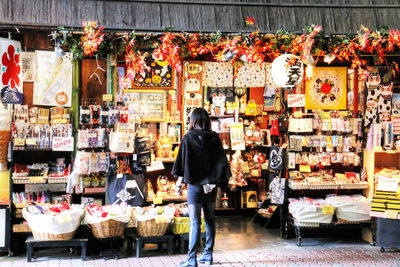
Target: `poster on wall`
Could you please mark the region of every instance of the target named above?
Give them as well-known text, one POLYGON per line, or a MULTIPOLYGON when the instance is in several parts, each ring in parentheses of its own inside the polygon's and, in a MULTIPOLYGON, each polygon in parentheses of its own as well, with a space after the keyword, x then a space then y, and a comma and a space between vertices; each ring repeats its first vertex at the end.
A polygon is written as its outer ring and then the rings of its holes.
POLYGON ((184 65, 183 86, 184 84, 183 93, 184 91, 183 98, 183 114, 184 132, 187 132, 190 120, 191 111, 198 107, 202 107, 203 98, 202 93, 202 72, 203 68, 201 62, 195 62, 187 61, 182 65, 184 65))
POLYGON ((306 82, 306 99, 305 108, 308 109, 339 110, 346 109, 347 83, 347 67, 315 67, 314 74, 311 79, 306 82))
POLYGON ((21 65, 21 42, 13 40, 4 38, 0 38, 0 45, 1 67, 0 71, 1 83, 1 93, 2 103, 9 104, 23 104, 23 87, 21 65))
POLYGON ((146 58, 146 63, 149 68, 147 71, 143 71, 140 73, 138 73, 132 83, 130 88, 135 89, 168 89, 172 90, 175 89, 175 72, 173 68, 169 66, 167 61, 155 60, 151 58, 146 58))
POLYGON ((34 82, 34 81, 36 77, 36 53, 34 52, 23 52, 21 53, 22 67, 22 77, 24 82, 34 82))
POLYGON ((35 105, 50 106, 58 106, 71 107, 72 87, 72 60, 71 62, 72 54, 66 52, 61 64, 53 64, 50 59, 54 52, 50 51, 36 51, 37 57, 37 76, 34 84, 33 103, 35 105))

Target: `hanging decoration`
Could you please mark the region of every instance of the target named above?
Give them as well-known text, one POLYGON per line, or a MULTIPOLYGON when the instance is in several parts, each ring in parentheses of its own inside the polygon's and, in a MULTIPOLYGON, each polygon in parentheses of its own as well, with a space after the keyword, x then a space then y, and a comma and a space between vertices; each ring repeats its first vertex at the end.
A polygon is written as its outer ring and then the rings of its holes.
POLYGON ((23 100, 22 70, 21 65, 21 42, 13 40, 4 38, 0 38, 0 45, 1 67, 0 71, 1 83, 1 95, 2 103, 9 104, 22 104, 23 100))
MULTIPOLYGON (((136 50, 142 49, 151 51, 153 58, 160 61, 166 61, 174 70, 181 71, 183 59, 197 59, 205 55, 213 57, 217 62, 228 62, 235 66, 236 72, 245 63, 259 63, 261 68, 263 61, 271 61, 283 54, 292 54, 296 56, 307 65, 313 65, 319 57, 329 64, 335 61, 351 63, 351 68, 356 69, 365 79, 368 75, 367 62, 362 55, 375 55, 381 63, 388 66, 393 65, 392 71, 394 76, 399 69, 397 63, 388 60, 390 55, 400 52, 400 30, 384 30, 374 31, 362 26, 357 34, 325 36, 321 26, 312 26, 305 28, 304 33, 301 34, 279 30, 272 37, 261 34, 255 19, 248 16, 244 22, 247 26, 256 28, 252 33, 224 34, 220 32, 205 34, 178 32, 180 33, 166 32, 161 35, 147 35, 138 37, 134 45, 136 50)), ((115 52, 112 42, 121 38, 113 35, 101 35, 102 26, 98 28, 96 21, 84 21, 85 35, 80 43, 84 53, 80 51, 75 41, 68 40, 62 44, 67 46, 74 55, 74 59, 93 55, 93 53, 106 54, 115 52)), ((133 55, 127 56, 134 67, 130 71, 136 74, 143 64, 143 55, 136 51, 133 55)), ((118 52, 125 52, 125 47, 118 52)))
POLYGON ((103 42, 104 38, 104 34, 100 34, 103 29, 103 27, 98 27, 97 22, 98 21, 87 20, 89 21, 83 20, 82 25, 83 23, 84 35, 81 39, 81 44, 83 48, 84 52, 84 56, 92 56, 94 52, 96 52, 98 48, 99 45, 103 42))

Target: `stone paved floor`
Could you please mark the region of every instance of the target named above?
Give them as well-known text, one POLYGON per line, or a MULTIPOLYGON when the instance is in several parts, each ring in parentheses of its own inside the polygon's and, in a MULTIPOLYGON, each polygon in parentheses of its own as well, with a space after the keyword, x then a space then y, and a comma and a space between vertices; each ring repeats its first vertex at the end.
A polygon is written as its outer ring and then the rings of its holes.
MULTIPOLYGON (((214 265, 219 266, 345 266, 400 266, 400 253, 396 251, 380 252, 380 247, 371 247, 368 243, 356 238, 304 238, 302 247, 297 247, 295 239, 284 240, 279 238, 278 230, 266 230, 259 225, 250 223, 250 218, 236 217, 218 217, 217 236, 214 258, 214 265)), ((37 253, 38 258, 32 263, 26 263, 25 254, 10 258, 6 256, 0 258, 0 267, 10 266, 14 267, 31 266, 65 267, 76 266, 98 267, 103 266, 141 266, 145 267, 156 266, 178 266, 179 262, 184 260, 186 256, 177 254, 170 256, 165 256, 165 252, 159 252, 150 247, 145 253, 146 257, 138 259, 133 256, 122 258, 118 260, 105 260, 90 254, 87 261, 82 263, 78 257, 71 257, 53 250, 50 257, 45 251, 37 253)))

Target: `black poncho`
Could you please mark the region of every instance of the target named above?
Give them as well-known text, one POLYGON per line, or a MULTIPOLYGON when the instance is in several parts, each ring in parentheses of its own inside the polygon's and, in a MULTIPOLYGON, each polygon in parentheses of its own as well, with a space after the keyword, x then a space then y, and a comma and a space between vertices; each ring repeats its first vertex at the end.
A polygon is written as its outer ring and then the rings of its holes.
POLYGON ((172 174, 176 176, 183 177, 185 183, 200 185, 207 184, 218 184, 226 182, 231 176, 230 166, 227 160, 225 152, 218 134, 212 131, 204 131, 195 129, 191 129, 187 134, 183 136, 179 149, 179 151, 172 170, 172 174))

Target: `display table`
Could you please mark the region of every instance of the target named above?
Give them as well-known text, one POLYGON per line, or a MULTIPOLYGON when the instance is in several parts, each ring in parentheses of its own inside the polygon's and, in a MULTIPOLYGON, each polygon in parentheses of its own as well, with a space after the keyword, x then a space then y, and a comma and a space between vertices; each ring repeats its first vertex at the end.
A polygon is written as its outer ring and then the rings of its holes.
POLYGON ((77 239, 65 240, 59 241, 61 240, 53 241, 43 241, 35 240, 32 236, 27 238, 26 242, 27 246, 27 261, 31 263, 33 256, 33 252, 34 248, 44 248, 65 247, 81 247, 81 260, 85 262, 86 256, 86 246, 88 239, 77 239))
MULTIPOLYGON (((172 235, 163 235, 165 236, 147 237, 138 237, 132 238, 135 243, 136 241, 136 257, 139 258, 141 257, 143 253, 142 253, 144 245, 147 244, 158 244, 158 249, 160 250, 161 249, 163 244, 167 242, 168 248, 168 255, 172 255, 173 253, 173 240, 174 236, 172 235)), ((131 247, 129 243, 128 245, 128 250, 129 254, 131 251, 131 247)))

